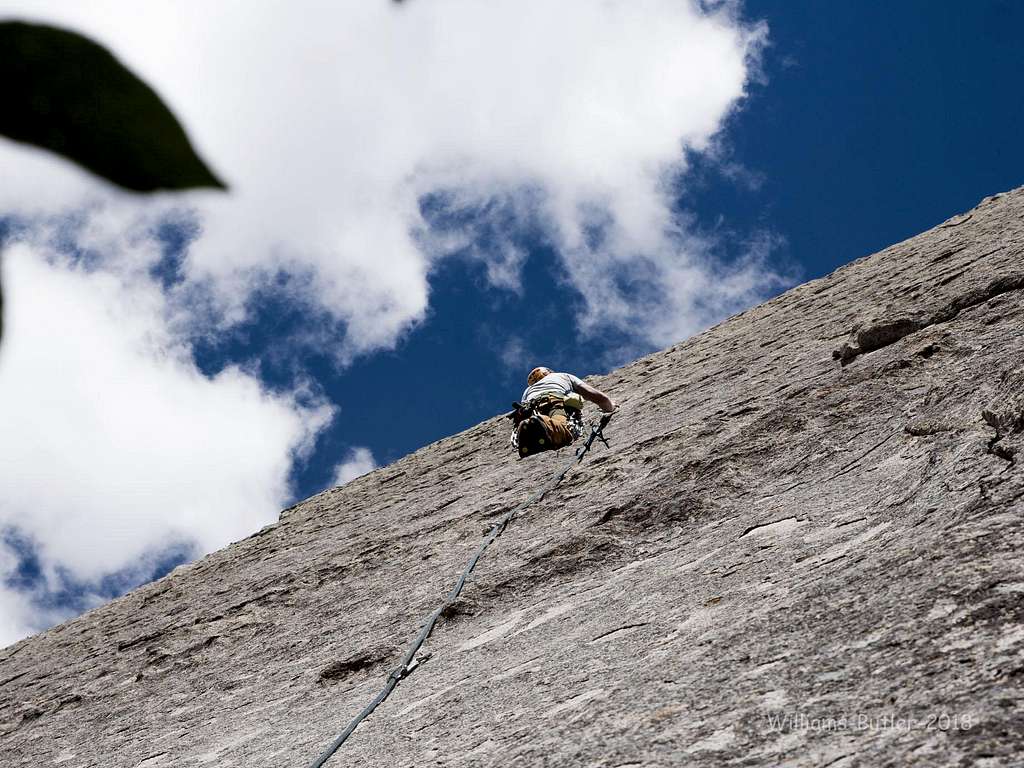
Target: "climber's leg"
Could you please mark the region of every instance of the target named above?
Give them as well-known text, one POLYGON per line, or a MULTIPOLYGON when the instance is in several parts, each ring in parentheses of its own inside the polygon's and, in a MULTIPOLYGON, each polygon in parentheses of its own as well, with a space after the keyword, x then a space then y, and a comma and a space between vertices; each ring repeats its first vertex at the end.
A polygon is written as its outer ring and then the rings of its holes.
POLYGON ((552 447, 556 449, 567 446, 573 442, 574 436, 569 426, 567 416, 563 407, 554 407, 547 413, 547 419, 552 447))

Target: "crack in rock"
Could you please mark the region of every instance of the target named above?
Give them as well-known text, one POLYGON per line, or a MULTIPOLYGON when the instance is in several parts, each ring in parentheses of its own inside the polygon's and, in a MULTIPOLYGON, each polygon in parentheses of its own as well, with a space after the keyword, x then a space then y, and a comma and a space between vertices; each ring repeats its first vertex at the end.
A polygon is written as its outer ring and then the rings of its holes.
POLYGON ((755 525, 747 528, 739 538, 741 539, 751 536, 774 536, 783 535, 794 530, 799 526, 808 522, 793 516, 791 516, 768 523, 755 525))
POLYGON ((851 333, 854 343, 847 342, 833 352, 832 357, 844 367, 858 357, 891 345, 910 335, 933 325, 950 321, 958 316, 960 312, 983 303, 1001 294, 1024 288, 1024 274, 995 278, 986 287, 967 292, 947 304, 930 316, 922 317, 905 316, 879 321, 860 327, 855 327, 851 333))
POLYGON ((650 622, 642 622, 640 623, 628 624, 605 632, 593 638, 591 642, 605 641, 610 637, 619 633, 625 632, 647 626, 650 622))
POLYGON ((317 681, 320 685, 330 685, 342 680, 359 671, 376 666, 388 660, 393 654, 389 651, 373 650, 363 652, 333 663, 324 668, 319 674, 317 681))

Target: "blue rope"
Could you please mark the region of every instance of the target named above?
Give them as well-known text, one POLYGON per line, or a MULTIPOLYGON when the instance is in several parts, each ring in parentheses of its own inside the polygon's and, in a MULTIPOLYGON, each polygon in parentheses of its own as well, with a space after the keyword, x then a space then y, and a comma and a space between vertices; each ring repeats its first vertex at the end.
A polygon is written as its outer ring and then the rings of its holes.
POLYGON ((508 512, 494 526, 478 547, 442 604, 428 616, 416 638, 395 669, 388 676, 384 686, 374 698, 348 725, 345 729, 319 756, 310 768, 321 768, 342 745, 366 717, 370 715, 421 662, 415 659, 416 654, 429 637, 440 617, 458 598, 468 578, 486 549, 507 527, 516 516, 556 487, 564 478, 573 466, 579 464, 590 449, 595 439, 599 439, 607 446, 607 441, 603 435, 603 429, 611 419, 612 414, 605 414, 597 425, 592 424, 590 435, 584 444, 578 448, 572 458, 552 478, 548 483, 526 500, 508 512))

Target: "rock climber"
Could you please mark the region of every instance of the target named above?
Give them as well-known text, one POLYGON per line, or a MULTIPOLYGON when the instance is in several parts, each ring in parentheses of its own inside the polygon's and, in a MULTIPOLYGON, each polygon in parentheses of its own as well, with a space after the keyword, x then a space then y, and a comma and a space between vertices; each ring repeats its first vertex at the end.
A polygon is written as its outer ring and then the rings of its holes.
POLYGON ((541 451, 559 449, 572 443, 583 432, 582 411, 584 399, 591 401, 607 413, 615 411, 618 405, 606 394, 569 373, 552 372, 548 367, 538 366, 530 372, 527 379, 528 385, 514 411, 509 416, 513 421, 512 445, 517 449, 521 458, 541 451))

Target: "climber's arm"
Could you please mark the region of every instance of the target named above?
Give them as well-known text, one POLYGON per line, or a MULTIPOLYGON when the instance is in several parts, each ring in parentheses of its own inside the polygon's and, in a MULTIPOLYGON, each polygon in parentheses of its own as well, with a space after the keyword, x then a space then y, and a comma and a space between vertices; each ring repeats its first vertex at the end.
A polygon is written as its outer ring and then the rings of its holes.
POLYGON ((581 381, 573 387, 583 397, 599 406, 605 412, 610 413, 614 411, 617 406, 615 402, 603 392, 593 387, 582 381, 581 381))

